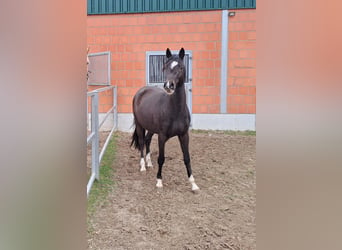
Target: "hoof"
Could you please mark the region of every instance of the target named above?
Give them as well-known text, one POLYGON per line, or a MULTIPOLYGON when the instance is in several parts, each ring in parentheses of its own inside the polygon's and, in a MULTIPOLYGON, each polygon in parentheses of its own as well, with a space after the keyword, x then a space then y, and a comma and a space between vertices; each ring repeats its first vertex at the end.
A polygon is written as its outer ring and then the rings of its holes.
POLYGON ((189 178, 189 180, 192 186, 192 191, 194 192, 199 190, 199 188, 196 184, 193 176, 191 175, 189 178))
POLYGON ((140 168, 141 166, 140 170, 141 172, 146 171, 144 158, 141 158, 140 163, 140 168))
POLYGON ((200 190, 198 186, 194 183, 192 185, 192 191, 195 192, 200 190))
POLYGON ((162 180, 161 179, 157 179, 157 182, 156 187, 161 188, 163 187, 162 180))
POLYGON ((153 166, 151 159, 150 153, 149 152, 146 156, 147 167, 152 168, 153 166))
POLYGON ((198 189, 196 190, 192 190, 192 193, 195 194, 199 194, 200 192, 200 190, 198 189))

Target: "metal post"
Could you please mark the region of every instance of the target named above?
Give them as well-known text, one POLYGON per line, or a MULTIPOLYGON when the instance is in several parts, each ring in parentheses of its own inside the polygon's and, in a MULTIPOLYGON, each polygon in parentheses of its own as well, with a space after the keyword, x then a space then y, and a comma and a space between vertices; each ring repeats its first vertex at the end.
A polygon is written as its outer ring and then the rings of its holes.
POLYGON ((222 17, 221 44, 221 72, 220 77, 221 75, 220 92, 220 112, 223 113, 227 113, 227 77, 228 73, 227 70, 228 50, 228 10, 223 10, 222 13, 222 17))
POLYGON ((113 89, 113 107, 114 105, 113 112, 113 124, 114 122, 113 127, 115 123, 115 129, 119 128, 118 127, 118 119, 117 104, 117 87, 116 85, 113 89))
POLYGON ((95 177, 98 181, 99 179, 99 140, 98 121, 98 93, 93 94, 92 105, 92 115, 91 120, 92 132, 95 132, 95 136, 92 141, 92 173, 95 173, 95 177))
POLYGON ((87 94, 86 103, 86 112, 87 126, 87 130, 89 130, 89 111, 88 102, 88 98, 89 98, 87 94))

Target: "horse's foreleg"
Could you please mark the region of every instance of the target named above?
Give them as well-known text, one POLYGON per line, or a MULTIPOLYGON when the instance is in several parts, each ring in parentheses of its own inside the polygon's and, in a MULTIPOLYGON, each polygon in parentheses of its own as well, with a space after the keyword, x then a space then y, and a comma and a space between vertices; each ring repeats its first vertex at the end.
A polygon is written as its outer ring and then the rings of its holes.
POLYGON ((150 148, 151 141, 152 139, 153 133, 148 132, 145 138, 146 150, 146 157, 147 167, 153 167, 151 159, 150 148))
POLYGON ((178 136, 181 147, 183 154, 184 163, 186 167, 187 173, 189 180, 192 186, 192 190, 194 191, 199 190, 199 188, 196 184, 193 176, 192 173, 190 160, 189 149, 189 136, 188 131, 186 134, 178 136))
POLYGON ((164 154, 165 143, 167 139, 165 135, 159 134, 158 137, 159 154, 158 159, 158 169, 157 178, 157 182, 156 186, 159 188, 163 186, 162 183, 162 167, 164 163, 165 159, 164 154))

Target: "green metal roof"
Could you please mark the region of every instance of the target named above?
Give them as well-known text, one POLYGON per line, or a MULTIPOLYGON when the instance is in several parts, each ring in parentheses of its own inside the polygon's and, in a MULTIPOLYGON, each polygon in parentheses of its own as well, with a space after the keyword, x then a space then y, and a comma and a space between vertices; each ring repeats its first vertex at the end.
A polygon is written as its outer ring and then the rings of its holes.
POLYGON ((229 9, 235 9, 256 8, 256 0, 87 0, 87 11, 88 15, 103 14, 112 14, 135 13, 158 12, 185 11, 206 10, 229 9))

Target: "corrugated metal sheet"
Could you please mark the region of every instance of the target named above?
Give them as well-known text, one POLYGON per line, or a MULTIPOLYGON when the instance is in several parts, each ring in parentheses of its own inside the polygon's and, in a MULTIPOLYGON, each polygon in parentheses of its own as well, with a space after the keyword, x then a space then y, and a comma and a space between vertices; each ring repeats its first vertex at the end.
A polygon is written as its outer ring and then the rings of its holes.
POLYGON ((233 9, 256 8, 256 0, 87 0, 87 10, 89 15, 100 14, 111 14, 134 13, 157 12, 180 11, 208 10, 223 9, 233 9))

